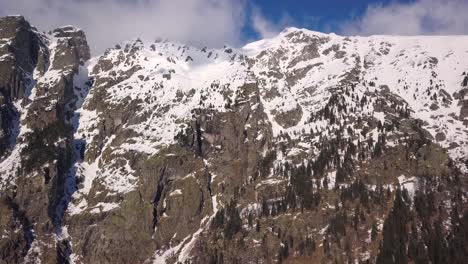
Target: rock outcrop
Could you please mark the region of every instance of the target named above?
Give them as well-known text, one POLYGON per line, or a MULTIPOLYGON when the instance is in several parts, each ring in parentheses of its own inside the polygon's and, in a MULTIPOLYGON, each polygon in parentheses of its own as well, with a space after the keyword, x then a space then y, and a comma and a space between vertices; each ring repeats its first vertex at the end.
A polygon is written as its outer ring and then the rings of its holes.
POLYGON ((88 46, 83 32, 72 28, 58 29, 51 35, 44 35, 38 32, 22 17, 8 17, 0 19, 1 38, 8 39, 6 52, 1 54, 0 65, 4 67, 1 74, 9 80, 0 84, 5 106, 2 116, 3 133, 7 141, 3 146, 10 155, 7 159, 17 155, 21 159, 10 162, 11 167, 2 171, 2 179, 8 180, 1 185, 12 186, 2 195, 14 217, 11 219, 17 223, 27 239, 17 243, 17 249, 7 245, 1 250, 8 256, 14 254, 17 258, 12 262, 36 262, 36 258, 45 263, 54 263, 60 256, 62 244, 56 238, 61 225, 66 194, 66 178, 74 161, 74 146, 72 117, 75 102, 79 99, 75 92, 78 84, 74 81, 80 73, 79 67, 90 58, 88 46), (14 176, 15 180, 8 182, 14 176))

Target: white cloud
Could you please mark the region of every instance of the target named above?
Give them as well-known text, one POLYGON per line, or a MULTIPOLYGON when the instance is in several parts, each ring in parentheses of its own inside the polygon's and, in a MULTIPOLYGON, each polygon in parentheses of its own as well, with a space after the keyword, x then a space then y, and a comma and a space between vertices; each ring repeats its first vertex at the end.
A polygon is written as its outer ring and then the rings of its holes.
POLYGON ((258 33, 261 38, 270 38, 275 36, 279 34, 284 28, 293 23, 292 18, 286 13, 283 14, 280 20, 276 23, 268 20, 261 12, 259 8, 254 6, 252 11, 251 20, 251 25, 254 30, 258 33))
POLYGON ((85 29, 93 54, 99 53, 119 42, 139 37, 150 40, 160 37, 200 46, 205 45, 213 47, 219 47, 225 44, 239 45, 241 40, 241 30, 246 21, 245 14, 246 0, 111 0, 0 0, 0 16, 15 14, 22 14, 33 24, 41 30, 48 30, 65 25, 72 25, 85 29))
POLYGON ((282 30, 277 27, 277 26, 266 19, 256 7, 253 12, 251 20, 252 20, 252 27, 261 37, 262 38, 270 38, 277 34, 282 30))
POLYGON ((367 35, 378 34, 401 35, 437 35, 468 34, 468 0, 417 0, 410 3, 401 3, 393 2, 387 5, 378 4, 369 6, 363 16, 345 24, 340 28, 343 33, 348 35, 352 34, 367 35))

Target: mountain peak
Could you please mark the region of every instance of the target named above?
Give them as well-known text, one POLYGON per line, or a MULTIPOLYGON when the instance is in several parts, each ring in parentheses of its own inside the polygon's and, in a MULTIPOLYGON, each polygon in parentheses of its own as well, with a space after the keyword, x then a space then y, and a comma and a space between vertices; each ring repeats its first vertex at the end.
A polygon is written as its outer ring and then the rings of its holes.
POLYGON ((333 35, 331 36, 336 36, 336 34, 334 33, 325 33, 304 28, 290 27, 288 27, 284 29, 284 30, 280 32, 279 36, 289 35, 291 34, 298 33, 302 33, 310 35, 318 36, 322 37, 327 36, 333 35))

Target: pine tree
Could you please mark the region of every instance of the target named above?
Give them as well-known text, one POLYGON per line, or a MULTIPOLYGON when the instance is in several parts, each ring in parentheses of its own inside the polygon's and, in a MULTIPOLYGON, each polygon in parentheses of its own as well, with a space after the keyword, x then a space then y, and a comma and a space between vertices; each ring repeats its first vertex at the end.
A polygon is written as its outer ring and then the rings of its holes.
POLYGON ((226 210, 225 217, 226 219, 224 229, 224 233, 225 237, 229 240, 232 239, 235 234, 239 232, 242 228, 242 221, 240 217, 239 212, 236 206, 237 203, 235 201, 231 201, 227 207, 226 210))
POLYGON ((371 231, 371 241, 375 241, 376 237, 377 239, 378 231, 377 225, 375 222, 372 224, 371 231))
POLYGON ((383 241, 380 247, 376 262, 378 264, 404 264, 408 263, 407 248, 408 237, 406 224, 408 223, 409 211, 408 207, 404 201, 401 189, 398 187, 392 209, 384 224, 383 231, 383 241))
POLYGON ((465 211, 464 215, 460 218, 457 210, 455 206, 451 214, 453 223, 452 228, 451 235, 448 242, 449 244, 449 258, 448 263, 459 264, 465 263, 468 258, 468 249, 466 245, 466 241, 468 241, 468 211, 465 211))

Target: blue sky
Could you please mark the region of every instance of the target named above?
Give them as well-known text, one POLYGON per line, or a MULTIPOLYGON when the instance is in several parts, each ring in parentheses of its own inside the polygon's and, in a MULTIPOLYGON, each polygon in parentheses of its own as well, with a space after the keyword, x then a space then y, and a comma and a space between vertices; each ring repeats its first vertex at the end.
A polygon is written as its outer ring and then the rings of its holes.
MULTIPOLYGON (((285 26, 294 26, 328 33, 331 32, 346 34, 342 29, 341 25, 346 22, 363 16, 368 7, 374 5, 386 6, 391 3, 399 3, 404 4, 414 2, 409 0, 275 0, 252 0, 249 9, 251 9, 252 5, 260 9, 264 17, 273 23, 281 24, 283 19, 285 26)), ((246 38, 257 38, 261 36, 253 29, 251 24, 247 24, 243 30, 246 38)))
POLYGON ((338 31, 337 24, 348 19, 362 15, 369 4, 381 3, 385 3, 389 1, 363 0, 356 0, 352 1, 348 0, 318 0, 314 1, 302 0, 280 0, 276 1, 266 0, 256 0, 252 2, 258 6, 259 6, 265 16, 272 21, 280 21, 285 15, 289 15, 293 19, 295 24, 299 27, 303 27, 320 31, 338 31))
POLYGON ((376 34, 399 35, 431 35, 468 34, 468 0, 0 0, 0 16, 15 14, 23 15, 40 30, 46 31, 65 25, 73 25, 83 29, 86 33, 93 53, 98 54, 120 42, 137 38, 153 42, 155 38, 163 38, 197 46, 220 47, 226 45, 240 47, 248 42, 260 39, 273 37, 288 26, 302 27, 317 31, 332 32, 343 35, 362 35, 366 36, 376 34))

